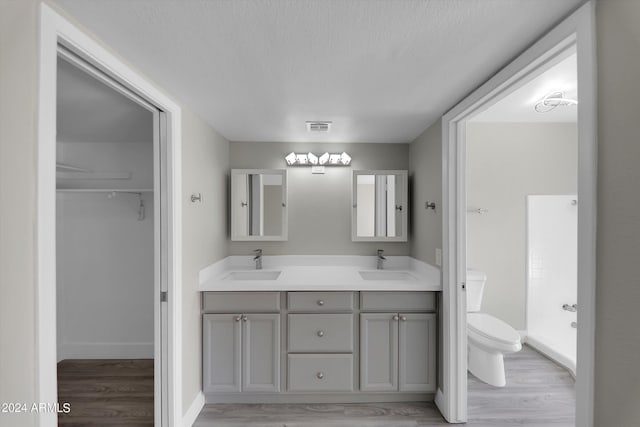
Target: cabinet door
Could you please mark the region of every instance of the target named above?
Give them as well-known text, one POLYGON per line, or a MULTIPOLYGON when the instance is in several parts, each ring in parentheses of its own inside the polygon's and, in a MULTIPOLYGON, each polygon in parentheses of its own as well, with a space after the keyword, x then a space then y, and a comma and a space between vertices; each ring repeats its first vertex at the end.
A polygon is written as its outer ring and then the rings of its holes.
POLYGON ((204 314, 203 319, 203 386, 204 392, 241 392, 241 324, 239 315, 227 314, 204 314))
POLYGON ((280 392, 280 314, 245 314, 247 320, 243 322, 243 362, 242 389, 246 392, 280 392))
POLYGON ((365 391, 397 391, 398 383, 398 322, 396 313, 368 313, 360 315, 360 390, 365 391))
POLYGON ((436 314, 405 314, 401 313, 399 325, 399 391, 424 392, 436 390, 436 314))

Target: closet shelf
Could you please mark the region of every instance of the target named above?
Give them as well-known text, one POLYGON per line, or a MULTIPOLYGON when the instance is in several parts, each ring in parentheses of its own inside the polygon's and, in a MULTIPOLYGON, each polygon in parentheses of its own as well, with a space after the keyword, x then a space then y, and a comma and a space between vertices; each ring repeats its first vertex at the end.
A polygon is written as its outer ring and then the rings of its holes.
POLYGON ((149 188, 137 189, 107 189, 85 188, 57 188, 55 191, 65 193, 137 193, 152 192, 155 190, 149 188))

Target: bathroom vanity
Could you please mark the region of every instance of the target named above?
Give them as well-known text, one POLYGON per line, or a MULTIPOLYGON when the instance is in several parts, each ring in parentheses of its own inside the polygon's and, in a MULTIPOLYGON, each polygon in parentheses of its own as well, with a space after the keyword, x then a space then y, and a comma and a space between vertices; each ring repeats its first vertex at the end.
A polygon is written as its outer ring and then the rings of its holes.
POLYGON ((201 277, 202 305, 203 390, 207 402, 353 402, 431 400, 436 389, 437 332, 437 293, 440 289, 438 271, 408 257, 388 257, 389 269, 375 270, 376 257, 334 256, 265 256, 263 270, 251 269, 251 257, 230 257, 215 265, 201 277))

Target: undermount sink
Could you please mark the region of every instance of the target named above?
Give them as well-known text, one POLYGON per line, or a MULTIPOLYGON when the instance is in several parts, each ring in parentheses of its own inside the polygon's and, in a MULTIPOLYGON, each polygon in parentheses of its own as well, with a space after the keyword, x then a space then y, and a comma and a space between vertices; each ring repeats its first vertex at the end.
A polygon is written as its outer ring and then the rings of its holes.
POLYGON ((417 280, 416 277, 406 272, 394 271, 377 270, 375 271, 358 271, 363 280, 377 280, 381 281, 385 280, 390 281, 398 281, 417 280))
POLYGON ((250 271, 237 271, 229 273, 224 279, 229 280, 276 280, 280 275, 282 271, 270 271, 252 270, 250 271))

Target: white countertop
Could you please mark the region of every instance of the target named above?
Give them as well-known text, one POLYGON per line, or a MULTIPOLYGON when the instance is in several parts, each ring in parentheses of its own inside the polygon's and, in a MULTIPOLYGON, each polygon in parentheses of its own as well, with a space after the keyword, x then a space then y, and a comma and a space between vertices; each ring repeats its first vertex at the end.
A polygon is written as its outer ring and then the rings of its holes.
POLYGON ((384 270, 376 270, 376 256, 263 256, 263 269, 259 272, 279 274, 275 280, 246 280, 230 279, 234 272, 256 272, 253 257, 232 256, 219 261, 200 271, 200 291, 441 291, 440 270, 428 264, 406 256, 389 256, 384 263, 384 270), (371 272, 384 275, 391 274, 390 278, 371 280, 365 280, 359 272, 371 272))

